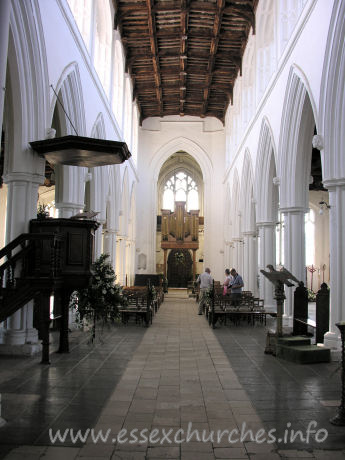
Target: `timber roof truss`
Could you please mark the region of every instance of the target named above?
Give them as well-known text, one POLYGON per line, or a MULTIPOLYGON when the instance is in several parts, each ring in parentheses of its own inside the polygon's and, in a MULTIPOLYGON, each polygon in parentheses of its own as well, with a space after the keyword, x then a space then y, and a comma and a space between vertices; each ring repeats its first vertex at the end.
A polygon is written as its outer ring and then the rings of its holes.
POLYGON ((137 100, 141 121, 147 117, 173 115, 193 115, 201 117, 213 116, 224 122, 227 106, 232 99, 235 80, 242 67, 242 58, 251 26, 255 34, 255 12, 258 0, 113 0, 115 8, 115 28, 119 28, 125 53, 125 66, 133 80, 133 99, 137 100))

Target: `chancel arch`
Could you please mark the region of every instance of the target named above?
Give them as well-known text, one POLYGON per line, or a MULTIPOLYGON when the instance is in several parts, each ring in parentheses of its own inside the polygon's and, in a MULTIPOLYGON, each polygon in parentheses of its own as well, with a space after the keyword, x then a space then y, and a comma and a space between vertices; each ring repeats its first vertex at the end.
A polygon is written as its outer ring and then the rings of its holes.
MULTIPOLYGON (((214 168, 209 156, 205 150, 198 144, 192 140, 184 137, 177 137, 164 144, 155 152, 150 167, 152 171, 152 182, 151 189, 149 193, 150 199, 150 211, 152 216, 149 227, 148 238, 151 238, 151 234, 156 235, 157 223, 158 195, 158 184, 161 170, 165 162, 173 155, 177 152, 187 152, 198 164, 202 174, 203 182, 203 192, 204 196, 209 195, 212 189, 213 183, 213 176, 214 168)), ((211 235, 207 225, 208 220, 211 218, 212 206, 207 200, 202 199, 201 208, 201 213, 203 210, 204 220, 204 227, 202 237, 204 244, 204 252, 200 255, 201 265, 208 262, 212 255, 208 253, 209 247, 207 241, 211 239, 211 235)), ((147 270, 156 270, 157 256, 156 250, 158 250, 155 237, 154 241, 149 241, 148 247, 147 270), (150 261, 154 261, 154 264, 150 265, 150 261)))
POLYGON ((169 286, 174 283, 177 287, 181 287, 181 283, 186 287, 187 281, 191 281, 194 275, 201 272, 203 268, 202 263, 204 250, 203 239, 198 237, 203 234, 204 224, 204 205, 203 201, 204 184, 202 172, 199 165, 193 157, 184 151, 177 151, 166 160, 161 169, 157 186, 157 236, 156 241, 157 255, 156 270, 168 276, 169 286), (181 260, 175 264, 174 256, 169 256, 173 251, 178 255, 181 250, 181 260), (192 268, 185 266, 190 258, 186 255, 189 250, 191 254, 192 268), (183 275, 181 279, 177 275, 178 268, 183 275), (191 276, 188 275, 191 270, 191 276))

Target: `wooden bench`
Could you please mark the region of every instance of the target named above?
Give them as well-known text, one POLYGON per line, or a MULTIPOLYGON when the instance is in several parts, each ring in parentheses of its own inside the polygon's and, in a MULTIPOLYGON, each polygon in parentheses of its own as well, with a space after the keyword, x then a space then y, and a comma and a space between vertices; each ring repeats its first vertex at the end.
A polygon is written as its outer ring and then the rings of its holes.
POLYGON ((119 309, 119 312, 121 316, 121 320, 123 324, 128 324, 131 317, 134 317, 136 323, 143 324, 147 326, 152 323, 152 318, 154 314, 155 308, 155 301, 149 298, 148 293, 147 287, 128 287, 123 289, 123 294, 127 301, 127 305, 119 309))
POLYGON ((214 328, 217 322, 226 325, 228 320, 232 321, 235 325, 239 325, 242 319, 246 319, 247 323, 253 326, 257 323, 264 324, 266 325, 266 320, 267 314, 271 315, 271 313, 264 311, 264 301, 261 299, 253 297, 250 291, 243 291, 239 306, 234 306, 232 301, 231 294, 223 295, 222 287, 214 285, 210 304, 206 309, 205 313, 209 323, 214 328))

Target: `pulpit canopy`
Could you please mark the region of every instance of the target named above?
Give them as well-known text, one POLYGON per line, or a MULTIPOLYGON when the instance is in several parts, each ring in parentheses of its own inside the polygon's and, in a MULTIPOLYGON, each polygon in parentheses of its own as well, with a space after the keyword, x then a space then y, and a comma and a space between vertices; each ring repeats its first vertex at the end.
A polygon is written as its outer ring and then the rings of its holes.
POLYGON ((127 144, 123 142, 91 138, 72 135, 47 139, 38 141, 30 142, 32 149, 45 158, 51 165, 59 164, 75 166, 81 166, 90 168, 98 166, 102 166, 122 163, 126 160, 130 158, 131 154, 128 149, 127 144))

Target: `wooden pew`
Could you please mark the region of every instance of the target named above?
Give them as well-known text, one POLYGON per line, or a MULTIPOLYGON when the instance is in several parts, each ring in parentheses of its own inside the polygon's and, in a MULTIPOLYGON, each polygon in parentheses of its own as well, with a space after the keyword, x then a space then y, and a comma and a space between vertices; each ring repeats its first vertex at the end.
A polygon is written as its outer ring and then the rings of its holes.
POLYGON ((123 324, 128 324, 131 317, 134 317, 137 324, 143 324, 147 326, 152 323, 152 318, 154 314, 155 308, 155 301, 149 293, 147 287, 135 287, 127 287, 123 289, 123 294, 127 301, 127 305, 119 309, 119 312, 121 316, 121 320, 123 324))

